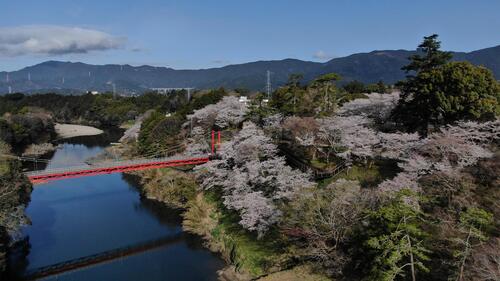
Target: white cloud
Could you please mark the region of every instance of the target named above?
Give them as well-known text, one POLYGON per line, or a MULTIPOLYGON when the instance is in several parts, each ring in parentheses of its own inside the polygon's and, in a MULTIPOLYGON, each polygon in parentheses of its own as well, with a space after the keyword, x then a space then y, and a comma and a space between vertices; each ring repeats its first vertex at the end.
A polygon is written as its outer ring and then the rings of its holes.
POLYGON ((319 50, 313 54, 313 58, 320 60, 328 60, 334 58, 334 56, 329 54, 321 50, 319 50))
POLYGON ((8 27, 0 28, 0 55, 7 56, 17 56, 31 54, 36 54, 55 55, 77 53, 86 53, 92 51, 98 51, 121 48, 127 39, 123 37, 117 37, 101 31, 76 27, 70 27, 50 25, 28 25, 26 26, 8 27))

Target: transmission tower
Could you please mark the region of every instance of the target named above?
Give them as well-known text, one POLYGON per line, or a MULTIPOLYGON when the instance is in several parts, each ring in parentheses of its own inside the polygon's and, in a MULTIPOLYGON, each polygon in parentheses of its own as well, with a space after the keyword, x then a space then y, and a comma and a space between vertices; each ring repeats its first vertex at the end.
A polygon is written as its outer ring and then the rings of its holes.
POLYGON ((268 69, 267 71, 267 81, 266 85, 267 99, 269 100, 271 96, 271 73, 268 69))

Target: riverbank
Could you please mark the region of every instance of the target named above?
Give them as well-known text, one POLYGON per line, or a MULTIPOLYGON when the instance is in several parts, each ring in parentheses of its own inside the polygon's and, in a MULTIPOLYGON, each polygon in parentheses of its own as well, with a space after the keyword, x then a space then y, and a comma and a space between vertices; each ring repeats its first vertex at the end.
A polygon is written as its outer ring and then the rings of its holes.
POLYGON ((27 147, 22 154, 22 156, 27 157, 38 157, 47 153, 54 151, 57 147, 58 146, 55 146, 51 143, 43 143, 41 144, 32 144, 27 147))
POLYGON ((279 238, 280 233, 274 233, 260 239, 253 234, 243 229, 239 224, 233 213, 222 208, 221 199, 209 192, 201 192, 192 173, 165 168, 163 169, 149 170, 132 173, 141 178, 139 188, 144 197, 155 200, 168 206, 178 208, 183 211, 183 230, 197 235, 203 238, 205 247, 221 256, 227 264, 225 268, 219 271, 219 280, 226 281, 273 280, 329 280, 326 276, 302 265, 297 265, 293 260, 293 256, 279 238))
POLYGON ((56 123, 55 126, 55 130, 57 134, 60 138, 69 138, 81 136, 88 136, 99 135, 103 133, 105 131, 93 127, 81 125, 69 124, 64 124, 56 123))
MULTIPOLYGON (((21 172, 21 168, 20 163, 16 160, 11 159, 0 161, 0 279, 6 267, 6 254, 10 246, 18 237, 20 227, 30 222, 25 215, 24 211, 25 207, 30 200, 30 196, 32 187, 28 180, 21 172)), ((3 151, 0 142, 0 153, 8 153, 8 151, 3 151)))

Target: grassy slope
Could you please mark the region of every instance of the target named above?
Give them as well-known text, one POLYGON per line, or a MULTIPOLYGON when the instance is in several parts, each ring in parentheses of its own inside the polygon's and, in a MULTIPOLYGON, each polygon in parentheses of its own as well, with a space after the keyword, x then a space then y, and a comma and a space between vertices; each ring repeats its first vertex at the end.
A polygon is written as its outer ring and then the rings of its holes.
POLYGON ((251 276, 256 277, 280 270, 287 260, 283 245, 280 244, 281 239, 277 239, 276 234, 270 234, 260 240, 253 234, 246 231, 238 224, 237 215, 221 211, 219 200, 209 194, 199 194, 196 199, 191 202, 187 212, 183 215, 185 219, 183 225, 185 230, 204 236, 207 241, 209 248, 214 251, 220 252, 227 262, 236 266, 237 270, 249 273, 251 276))

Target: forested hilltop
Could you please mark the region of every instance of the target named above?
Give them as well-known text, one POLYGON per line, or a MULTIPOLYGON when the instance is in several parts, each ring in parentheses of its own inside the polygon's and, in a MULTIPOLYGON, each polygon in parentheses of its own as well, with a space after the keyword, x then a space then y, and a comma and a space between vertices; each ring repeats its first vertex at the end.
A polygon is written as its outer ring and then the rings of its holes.
POLYGON ((223 140, 215 159, 190 171, 164 169, 141 172, 145 196, 184 209, 184 228, 204 237, 209 248, 220 253, 232 267, 220 274, 227 280, 473 280, 499 280, 500 274, 499 198, 500 86, 490 70, 464 62, 450 62, 452 54, 442 51, 436 34, 425 38, 420 47, 424 53, 413 55, 405 69, 409 76, 392 88, 380 83, 366 86, 356 81, 339 88, 337 83, 342 77, 332 73, 322 75, 303 86, 300 75, 291 75, 286 85, 273 92, 271 100, 262 94, 255 95, 247 102, 221 90, 198 96, 194 102, 204 96, 206 103, 187 104, 171 115, 156 111, 143 121, 137 142, 129 143, 131 153, 145 155, 175 147, 187 154, 196 155, 210 152, 210 131, 221 131, 223 140))

